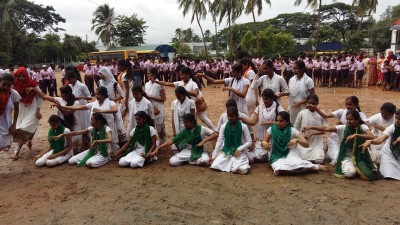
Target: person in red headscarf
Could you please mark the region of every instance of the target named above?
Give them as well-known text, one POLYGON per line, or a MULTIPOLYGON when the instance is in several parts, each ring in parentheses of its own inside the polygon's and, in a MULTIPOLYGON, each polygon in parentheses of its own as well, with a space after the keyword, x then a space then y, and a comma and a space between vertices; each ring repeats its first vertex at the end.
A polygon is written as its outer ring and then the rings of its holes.
POLYGON ((26 143, 29 148, 32 146, 31 141, 36 130, 38 126, 40 120, 42 116, 40 112, 40 108, 42 103, 42 99, 36 96, 34 91, 32 89, 39 89, 37 82, 31 79, 27 71, 24 67, 19 67, 14 75, 16 79, 15 80, 13 88, 18 92, 21 97, 19 105, 19 114, 16 126, 16 131, 14 134, 14 140, 17 144, 15 152, 13 159, 18 159, 18 155, 22 145, 26 143))

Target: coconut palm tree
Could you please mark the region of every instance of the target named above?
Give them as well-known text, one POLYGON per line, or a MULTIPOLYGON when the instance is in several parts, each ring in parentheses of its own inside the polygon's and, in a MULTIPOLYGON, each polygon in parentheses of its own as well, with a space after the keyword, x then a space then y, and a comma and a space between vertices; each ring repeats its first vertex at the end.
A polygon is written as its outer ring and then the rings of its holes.
POLYGON ((179 5, 179 9, 183 9, 183 14, 184 18, 189 12, 189 11, 193 11, 192 12, 191 22, 192 24, 195 18, 197 22, 201 32, 205 51, 205 56, 207 60, 208 57, 208 53, 206 44, 204 38, 204 33, 201 25, 200 22, 201 19, 205 19, 207 14, 207 10, 206 6, 209 4, 209 0, 178 0, 179 5))
MULTIPOLYGON (((315 44, 316 48, 318 46, 319 36, 321 16, 320 10, 322 5, 322 0, 306 0, 307 2, 307 7, 309 7, 310 6, 313 10, 318 12, 317 30, 315 38, 315 44)), ((296 6, 300 6, 298 5, 302 4, 303 0, 296 0, 294 4, 296 6)))
POLYGON ((376 12, 376 8, 378 4, 378 0, 353 0, 352 4, 352 8, 355 9, 355 12, 358 17, 360 17, 360 20, 358 26, 357 32, 359 32, 361 29, 361 25, 363 21, 364 17, 368 17, 372 15, 371 14, 376 12))
POLYGON ((15 0, 0 0, 0 24, 3 29, 9 31, 15 28, 19 28, 19 24, 18 17, 23 15, 22 14, 22 13, 16 10, 17 6, 17 1, 15 0))
POLYGON ((259 33, 256 27, 256 21, 255 14, 255 10, 257 10, 258 17, 259 16, 260 16, 262 12, 263 2, 264 2, 270 6, 271 6, 271 1, 269 0, 247 0, 245 11, 246 14, 252 14, 254 23, 254 27, 256 34, 257 48, 257 52, 258 56, 260 54, 259 41, 259 33))
POLYGON ((239 16, 240 16, 244 9, 244 0, 214 0, 214 1, 211 5, 211 10, 217 14, 215 15, 219 15, 219 24, 222 24, 221 23, 226 16, 227 18, 227 24, 229 28, 229 37, 230 35, 229 45, 230 51, 231 61, 233 61, 233 42, 232 27, 232 23, 234 23, 239 16))
POLYGON ((114 44, 114 32, 115 24, 118 20, 114 12, 114 8, 109 8, 111 7, 107 4, 103 4, 105 5, 100 5, 95 11, 93 14, 92 25, 93 25, 91 29, 93 31, 94 30, 96 35, 98 35, 98 39, 103 43, 103 45, 109 48, 114 44))

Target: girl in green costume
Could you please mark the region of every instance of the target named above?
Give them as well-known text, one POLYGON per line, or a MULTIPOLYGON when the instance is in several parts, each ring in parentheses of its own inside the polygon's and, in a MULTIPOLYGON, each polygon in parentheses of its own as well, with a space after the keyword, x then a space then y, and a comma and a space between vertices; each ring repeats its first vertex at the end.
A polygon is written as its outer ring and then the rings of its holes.
POLYGON ((113 157, 117 157, 123 155, 119 160, 119 165, 122 167, 127 166, 131 166, 132 168, 143 167, 146 161, 150 162, 157 158, 153 156, 153 152, 156 147, 157 136, 157 132, 154 127, 154 123, 150 116, 146 112, 142 111, 138 111, 135 115, 136 125, 133 129, 128 137, 128 140, 120 150, 112 154, 113 157))
POLYGON ((234 107, 230 107, 227 109, 228 121, 224 124, 223 124, 219 132, 217 143, 215 149, 212 154, 212 158, 210 160, 212 169, 218 170, 226 172, 230 172, 242 174, 246 174, 250 168, 249 161, 247 156, 247 152, 252 144, 252 140, 248 128, 239 121, 238 114, 238 109, 234 107))
POLYGON ((40 167, 44 166, 53 167, 61 164, 67 161, 71 158, 73 154, 72 147, 72 137, 64 137, 57 140, 53 140, 52 137, 61 134, 65 134, 70 133, 70 130, 65 126, 65 122, 57 115, 50 116, 48 121, 51 127, 48 132, 49 148, 45 151, 34 157, 35 162, 36 166, 40 167))
POLYGON ((198 165, 203 166, 207 166, 209 161, 209 157, 207 152, 203 147, 206 142, 211 141, 217 138, 218 134, 210 129, 206 127, 198 125, 195 119, 194 115, 189 113, 182 116, 183 121, 185 129, 181 131, 173 138, 169 140, 160 146, 154 151, 154 155, 157 154, 160 149, 166 148, 174 144, 177 146, 179 152, 170 158, 170 166, 176 166, 181 165, 186 162, 190 164, 198 165))
POLYGON ((353 178, 358 174, 362 179, 369 180, 374 180, 379 178, 377 169, 372 161, 368 151, 362 151, 360 145, 364 143, 367 140, 373 139, 374 137, 370 130, 361 118, 360 114, 357 110, 347 111, 346 115, 347 125, 339 125, 335 127, 304 127, 302 131, 310 130, 314 130, 326 132, 334 132, 339 136, 340 148, 337 158, 337 163, 335 167, 335 176, 342 178, 353 178))
POLYGON ((263 147, 269 151, 269 162, 276 175, 277 175, 319 171, 320 170, 325 171, 327 167, 320 165, 314 164, 306 160, 304 160, 300 157, 299 152, 298 144, 305 148, 309 147, 308 141, 294 128, 291 127, 290 120, 290 116, 288 112, 282 111, 278 113, 277 120, 277 124, 272 125, 268 130, 264 140, 261 144, 263 147))
POLYGON ((70 164, 77 164, 80 166, 87 166, 93 168, 99 167, 107 163, 110 159, 109 155, 111 151, 111 144, 113 140, 111 128, 107 126, 107 121, 100 112, 96 112, 92 114, 90 124, 91 122, 91 126, 84 130, 76 131, 71 132, 67 134, 61 134, 54 137, 53 136, 53 140, 57 140, 62 137, 69 137, 86 134, 91 134, 91 145, 89 149, 78 154, 70 158, 69 161, 70 164))

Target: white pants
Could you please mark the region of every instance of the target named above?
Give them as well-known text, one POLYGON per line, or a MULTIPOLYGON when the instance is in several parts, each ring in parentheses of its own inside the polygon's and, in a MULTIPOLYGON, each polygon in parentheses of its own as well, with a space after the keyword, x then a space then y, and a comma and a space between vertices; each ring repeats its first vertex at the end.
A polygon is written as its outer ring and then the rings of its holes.
POLYGON ((340 150, 340 146, 339 137, 336 133, 332 133, 329 137, 327 141, 328 145, 327 157, 332 160, 330 164, 334 165, 336 164, 338 155, 340 150))
POLYGON ((221 152, 214 160, 210 168, 218 170, 225 172, 238 172, 242 174, 246 174, 250 168, 249 161, 247 157, 247 153, 246 152, 242 152, 238 157, 230 156, 226 156, 224 152, 221 152))
POLYGON ((191 150, 185 149, 183 149, 183 150, 178 153, 177 153, 172 157, 170 159, 170 165, 173 166, 178 166, 183 164, 184 163, 188 162, 189 164, 198 165, 208 165, 209 159, 209 155, 205 152, 203 152, 200 158, 194 161, 191 161, 190 158, 191 154, 191 150))
POLYGON ((260 141, 256 141, 254 150, 253 151, 249 151, 248 150, 247 155, 249 162, 249 163, 260 162, 266 162, 268 159, 268 151, 266 151, 263 147, 262 149, 261 143, 260 141))
POLYGON ((201 121, 203 121, 204 124, 209 128, 214 131, 215 129, 214 125, 212 123, 208 117, 206 113, 206 111, 202 112, 197 112, 197 114, 201 121))
MULTIPOLYGON (((86 165, 90 167, 94 168, 102 166, 108 162, 109 160, 109 158, 103 156, 99 153, 90 158, 86 161, 86 165)), ((89 151, 90 150, 86 150, 70 158, 68 162, 73 165, 75 164, 79 164, 82 161, 89 151)))
POLYGON ((273 163, 271 165, 275 175, 278 175, 284 173, 301 173, 306 172, 312 170, 316 170, 320 167, 319 166, 301 158, 299 154, 299 150, 297 149, 290 149, 288 155, 279 159, 273 163))
POLYGON ((129 166, 133 168, 142 167, 143 167, 145 162, 145 158, 141 157, 141 154, 144 153, 144 148, 139 148, 134 150, 125 156, 119 159, 119 166, 124 167, 129 166))
POLYGON ((351 158, 346 157, 342 162, 342 171, 345 177, 350 178, 352 178, 356 176, 356 170, 353 163, 351 158))
POLYGON ((72 151, 64 155, 57 157, 58 158, 48 160, 47 158, 52 155, 53 151, 54 150, 51 150, 38 159, 35 161, 36 166, 41 167, 47 165, 45 166, 51 167, 56 166, 68 161, 72 156, 72 151))

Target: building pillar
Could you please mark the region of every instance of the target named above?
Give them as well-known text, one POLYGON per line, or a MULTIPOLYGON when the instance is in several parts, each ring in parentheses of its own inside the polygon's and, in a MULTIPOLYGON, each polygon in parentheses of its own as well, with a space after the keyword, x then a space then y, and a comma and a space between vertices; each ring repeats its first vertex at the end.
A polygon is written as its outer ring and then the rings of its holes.
POLYGON ((397 43, 397 30, 395 29, 392 30, 391 41, 391 45, 390 47, 391 51, 395 52, 396 51, 397 43))

